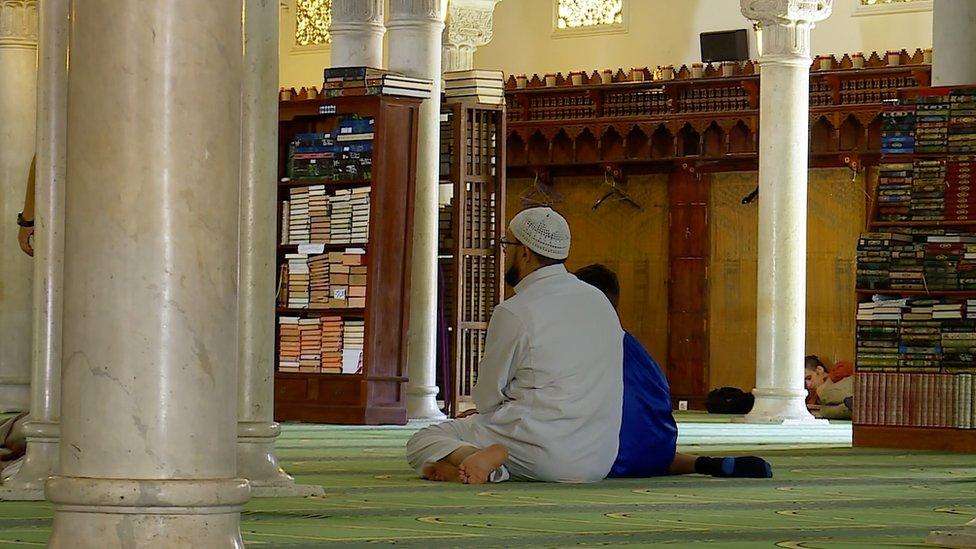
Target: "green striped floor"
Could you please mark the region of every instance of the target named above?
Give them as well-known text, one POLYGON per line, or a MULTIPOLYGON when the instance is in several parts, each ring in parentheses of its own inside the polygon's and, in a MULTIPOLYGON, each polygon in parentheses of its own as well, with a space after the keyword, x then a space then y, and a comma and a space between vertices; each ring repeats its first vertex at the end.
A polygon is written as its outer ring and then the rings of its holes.
MULTIPOLYGON (((920 546, 930 529, 958 527, 976 515, 976 459, 973 455, 850 449, 850 424, 836 423, 828 427, 800 429, 731 425, 721 419, 687 414, 682 416, 682 449, 704 453, 752 453, 766 456, 774 464, 774 480, 727 480, 693 476, 610 481, 589 485, 559 485, 512 483, 479 487, 430 483, 417 479, 403 460, 403 445, 415 428, 346 428, 308 425, 286 425, 278 446, 283 464, 300 482, 324 485, 327 496, 319 498, 256 499, 247 504, 242 523, 243 538, 250 546, 297 547, 395 545, 399 547, 622 546, 689 546, 707 542, 716 547, 771 547, 842 548, 920 546)), ((49 535, 51 509, 47 503, 0 502, 0 547, 42 546, 49 535)))

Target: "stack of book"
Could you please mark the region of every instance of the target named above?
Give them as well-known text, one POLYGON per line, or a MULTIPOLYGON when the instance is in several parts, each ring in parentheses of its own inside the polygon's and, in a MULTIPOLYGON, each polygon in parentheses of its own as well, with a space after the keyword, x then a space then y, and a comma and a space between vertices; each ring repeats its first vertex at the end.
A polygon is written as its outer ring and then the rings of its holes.
POLYGON ((914 152, 915 142, 916 118, 915 105, 907 101, 903 101, 885 107, 882 118, 881 153, 888 154, 910 153, 914 152))
POLYGON ((341 119, 337 130, 338 134, 337 138, 339 149, 336 168, 336 180, 367 180, 371 178, 372 170, 372 160, 374 133, 374 121, 372 117, 363 118, 352 116, 341 119))
POLYGON ((304 373, 318 373, 321 369, 321 328, 319 318, 303 318, 299 320, 300 343, 301 353, 299 367, 299 372, 304 373))
POLYGON ((948 152, 953 153, 971 153, 976 152, 976 90, 970 89, 950 91, 950 111, 948 135, 948 152))
MULTIPOLYGON (((970 320, 962 320, 958 322, 944 324, 942 328, 941 343, 943 351, 942 366, 953 371, 960 369, 966 369, 973 370, 976 366, 976 321, 970 320)), ((967 312, 972 312, 972 308, 967 308, 967 312)))
POLYGON ((915 159, 912 170, 912 188, 910 212, 910 219, 917 221, 930 221, 943 219, 945 208, 945 191, 946 165, 944 160, 935 160, 915 159))
POLYGON ((966 308, 967 315, 966 318, 969 319, 976 319, 976 299, 967 299, 966 308))
POLYGON ((880 289, 889 288, 894 282, 892 275, 892 247, 899 244, 912 242, 912 236, 899 233, 867 232, 869 233, 862 233, 858 241, 857 252, 857 267, 856 274, 858 287, 868 289, 880 289))
POLYGON ((324 185, 315 185, 309 187, 309 209, 310 231, 309 242, 316 243, 325 243, 329 242, 330 236, 330 202, 324 185))
POLYGON ((322 373, 342 373, 343 323, 342 317, 322 317, 322 340, 321 344, 322 358, 322 373))
POLYGON ((330 221, 331 239, 331 243, 336 244, 348 244, 351 242, 352 226, 352 190, 346 189, 336 191, 335 195, 331 199, 331 217, 330 221))
POLYGON ((897 221, 908 220, 911 209, 913 188, 913 164, 909 162, 896 162, 886 161, 879 166, 878 197, 878 218, 883 221, 897 221))
POLYGON ((430 97, 432 85, 431 80, 410 77, 386 70, 362 66, 352 66, 350 67, 333 67, 324 69, 324 93, 327 98, 340 97, 374 95, 386 95, 426 99, 430 97))
POLYGON ((349 201, 350 209, 350 234, 349 243, 358 244, 364 244, 368 242, 369 232, 370 200, 370 187, 358 187, 351 190, 349 201))
POLYGON ((890 288, 900 290, 921 290, 925 288, 924 273, 925 268, 924 259, 924 251, 911 238, 899 242, 891 247, 891 271, 890 275, 891 281, 890 288))
POLYGON ((904 312, 908 307, 907 300, 903 299, 887 299, 868 302, 858 303, 857 321, 900 321, 904 312))
POLYGON ((916 99, 916 116, 915 143, 914 152, 919 153, 943 153, 947 151, 948 135, 948 127, 950 112, 950 106, 949 97, 945 95, 935 95, 933 96, 921 96, 916 99))
POLYGON ((453 222, 454 200, 452 198, 449 204, 441 204, 439 207, 439 222, 438 226, 439 242, 439 250, 445 251, 452 250, 454 245, 453 230, 453 222))
POLYGON ((287 243, 292 244, 308 243, 310 240, 309 187, 294 187, 289 190, 289 226, 287 243))
POLYGON ((290 253, 286 254, 287 268, 287 307, 294 309, 307 308, 309 304, 309 280, 308 255, 299 253, 290 253))
POLYGON ((342 373, 362 373, 364 341, 365 343, 365 323, 361 320, 346 320, 343 327, 343 356, 342 373))
POLYGON ((280 244, 286 245, 289 244, 290 220, 290 200, 284 200, 281 204, 280 229, 280 244))
POLYGON ((332 179, 334 174, 337 141, 333 133, 298 133, 290 144, 288 162, 288 173, 291 178, 332 179))
POLYGON ((945 220, 976 220, 976 155, 967 155, 954 158, 948 162, 945 184, 946 188, 945 195, 945 220))
POLYGON ((330 299, 330 275, 328 254, 317 254, 312 256, 308 259, 309 281, 310 308, 321 308, 328 307, 330 299))
POLYGON ((472 100, 482 104, 495 106, 504 104, 504 78, 501 71, 483 70, 474 69, 470 70, 444 72, 445 101, 449 103, 472 100))
POLYGON ((439 167, 439 177, 442 184, 450 183, 452 176, 451 171, 454 152, 454 140, 453 117, 452 112, 442 112, 440 116, 440 144, 439 167))
POLYGON ((348 279, 347 302, 349 308, 364 308, 366 304, 367 274, 367 267, 365 250, 359 249, 347 249, 343 254, 343 266, 347 267, 349 274, 348 279))
POLYGON ((858 372, 855 383, 854 406, 855 423, 871 425, 972 429, 976 426, 976 407, 973 402, 976 389, 976 377, 973 370, 956 373, 904 373, 888 371, 874 371, 858 372))
POLYGON ((900 326, 900 340, 898 350, 898 359, 897 366, 904 371, 938 371, 941 360, 941 334, 939 321, 933 320, 929 321, 905 321, 900 326))
POLYGON ((279 371, 286 372, 298 372, 300 367, 301 344, 299 325, 299 318, 298 317, 279 317, 279 371))

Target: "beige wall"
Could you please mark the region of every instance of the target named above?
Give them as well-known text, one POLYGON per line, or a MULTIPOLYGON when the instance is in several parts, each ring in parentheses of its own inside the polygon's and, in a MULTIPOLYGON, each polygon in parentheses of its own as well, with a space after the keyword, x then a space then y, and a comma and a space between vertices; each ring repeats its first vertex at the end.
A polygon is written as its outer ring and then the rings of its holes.
MULTIPOLYGON (((627 31, 622 33, 567 37, 552 37, 553 0, 502 0, 495 9, 493 41, 475 54, 476 67, 503 69, 507 74, 555 72, 575 70, 690 63, 699 60, 698 34, 707 31, 751 28, 750 24, 740 13, 738 0, 627 0, 627 31)), ((928 12, 857 17, 852 16, 859 0, 835 0, 832 17, 819 24, 813 33, 813 53, 819 54, 932 47, 932 13, 928 12)), ((321 86, 322 70, 329 62, 329 48, 297 48, 294 44, 294 0, 282 0, 280 64, 281 85, 289 87, 321 86)))
MULTIPOLYGON (((490 44, 479 49, 475 56, 476 67, 502 69, 508 74, 550 72, 640 66, 677 65, 699 61, 699 32, 751 28, 751 23, 741 15, 738 0, 627 0, 627 32, 573 37, 554 37, 552 33, 552 0, 502 0, 495 9, 494 39, 490 44)), ((834 0, 834 14, 813 31, 813 54, 829 54, 907 48, 926 48, 932 45, 932 12, 852 17, 858 0, 834 0)))

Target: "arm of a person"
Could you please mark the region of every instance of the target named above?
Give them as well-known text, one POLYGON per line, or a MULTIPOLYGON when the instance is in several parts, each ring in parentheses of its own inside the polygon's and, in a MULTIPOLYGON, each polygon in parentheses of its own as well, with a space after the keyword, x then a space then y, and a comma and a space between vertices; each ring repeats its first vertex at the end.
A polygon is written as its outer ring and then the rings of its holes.
POLYGON ((479 364, 478 378, 472 394, 478 413, 491 413, 507 400, 504 390, 514 377, 517 363, 528 349, 526 333, 523 324, 519 318, 510 311, 502 307, 496 307, 492 315, 487 331, 485 352, 479 364))
MULTIPOLYGON (((26 187, 26 192, 22 214, 22 219, 26 221, 34 221, 35 169, 36 156, 31 163, 26 187)), ((33 250, 31 241, 31 237, 34 233, 34 227, 20 227, 18 235, 18 239, 21 249, 30 256, 33 256, 33 250)))

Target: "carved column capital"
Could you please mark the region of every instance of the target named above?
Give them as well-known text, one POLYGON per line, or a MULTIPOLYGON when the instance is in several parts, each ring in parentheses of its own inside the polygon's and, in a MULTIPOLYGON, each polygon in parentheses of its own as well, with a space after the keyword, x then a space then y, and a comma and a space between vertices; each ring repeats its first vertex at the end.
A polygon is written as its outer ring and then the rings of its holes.
POLYGON ((333 0, 332 7, 332 29, 344 29, 350 27, 373 26, 384 26, 384 0, 333 0))
POLYGON ((389 0, 389 12, 388 27, 392 28, 398 26, 409 26, 415 24, 424 24, 443 25, 447 0, 389 0))
POLYGON ((491 41, 493 34, 493 11, 496 5, 500 0, 451 0, 448 9, 445 32, 443 36, 443 67, 445 72, 450 71, 473 69, 473 54, 477 48, 486 45, 491 41))
POLYGON ((810 31, 816 23, 830 17, 833 0, 740 0, 741 11, 745 17, 760 23, 763 33, 763 48, 762 57, 792 57, 800 59, 808 59, 810 55, 810 31))
POLYGON ((32 47, 36 48, 38 40, 38 31, 37 0, 0 0, 0 47, 32 47))

